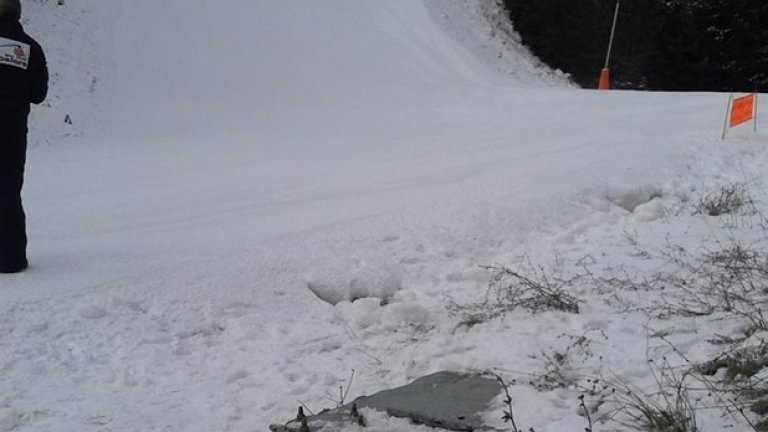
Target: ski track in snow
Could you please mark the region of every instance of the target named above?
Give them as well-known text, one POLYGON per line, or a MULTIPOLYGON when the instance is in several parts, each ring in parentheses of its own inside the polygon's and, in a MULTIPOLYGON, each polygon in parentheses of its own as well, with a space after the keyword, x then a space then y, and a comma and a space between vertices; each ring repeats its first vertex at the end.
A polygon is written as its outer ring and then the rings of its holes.
MULTIPOLYGON (((514 404, 523 426, 551 432, 569 431, 583 423, 573 389, 537 393, 527 382, 542 369, 542 353, 565 348, 569 336, 592 335, 594 356, 585 356, 574 375, 606 373, 647 382, 647 345, 664 352, 663 344, 650 341, 646 327, 675 327, 676 341, 704 359, 708 352, 695 343, 724 328, 714 320, 655 322, 642 314, 619 314, 598 294, 580 287, 573 293, 584 300, 581 315, 517 313, 466 329, 445 309, 450 302, 481 302, 490 276, 480 265, 515 263, 525 255, 532 263, 573 268, 580 258, 642 266, 625 241, 628 232, 655 249, 670 236, 691 247, 722 228, 690 213, 691 200, 724 183, 745 181, 760 186, 766 135, 736 129, 725 144, 718 139, 724 95, 581 91, 571 87, 562 75, 540 66, 499 22, 499 10, 485 1, 297 2, 232 0, 226 7, 178 2, 54 2, 29 0, 24 3, 27 29, 45 45, 53 73, 51 99, 33 112, 26 197, 32 267, 27 273, 0 278, 0 431, 256 431, 293 416, 300 400, 314 409, 333 406, 354 369, 353 395, 372 393, 442 369, 496 369, 515 381, 514 404), (308 283, 342 300, 333 307, 313 295, 308 283), (349 302, 342 299, 366 292, 386 294, 388 305, 375 298, 349 302)), ((379 418, 379 430, 413 430, 412 426, 379 418)), ((715 413, 706 417, 707 430, 719 430, 722 420, 715 413)), ((488 418, 499 420, 501 401, 488 418)))

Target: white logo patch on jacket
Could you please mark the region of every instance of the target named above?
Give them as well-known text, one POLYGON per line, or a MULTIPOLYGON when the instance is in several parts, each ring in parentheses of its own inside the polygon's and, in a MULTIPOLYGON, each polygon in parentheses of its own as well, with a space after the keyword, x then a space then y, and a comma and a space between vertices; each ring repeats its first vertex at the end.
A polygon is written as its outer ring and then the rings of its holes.
POLYGON ((4 65, 16 67, 26 70, 28 67, 30 52, 30 45, 6 38, 0 37, 0 66, 4 65))

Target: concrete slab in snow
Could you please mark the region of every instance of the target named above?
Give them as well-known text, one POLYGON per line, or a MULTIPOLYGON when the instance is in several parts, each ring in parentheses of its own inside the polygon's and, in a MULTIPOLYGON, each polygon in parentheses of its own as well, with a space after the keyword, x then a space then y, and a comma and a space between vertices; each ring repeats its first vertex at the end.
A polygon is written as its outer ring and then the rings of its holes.
MULTIPOLYGON (((434 427, 463 432, 493 430, 484 424, 481 414, 489 409, 490 404, 503 390, 497 380, 480 375, 455 372, 440 372, 417 379, 408 385, 357 398, 350 404, 336 410, 325 411, 315 416, 306 417, 306 423, 310 431, 315 427, 326 426, 330 423, 358 423, 358 418, 349 414, 354 404, 359 408, 369 408, 385 412, 394 417, 407 418, 416 423, 434 427)), ((274 425, 269 428, 273 431, 300 431, 301 422, 294 420, 284 426, 274 425)))
POLYGON ((352 402, 360 408, 370 408, 387 412, 390 416, 408 418, 417 423, 458 431, 473 431, 491 429, 483 424, 480 414, 489 410, 489 405, 503 390, 497 380, 477 374, 470 374, 454 372, 439 372, 418 379, 412 383, 405 386, 380 392, 370 396, 361 397, 352 402))

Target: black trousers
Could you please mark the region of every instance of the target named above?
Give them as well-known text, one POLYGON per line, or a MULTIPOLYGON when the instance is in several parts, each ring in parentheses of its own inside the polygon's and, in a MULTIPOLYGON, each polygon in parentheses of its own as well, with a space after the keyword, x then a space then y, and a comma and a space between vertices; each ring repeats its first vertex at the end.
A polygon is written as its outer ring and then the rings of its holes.
POLYGON ((0 271, 12 271, 25 268, 27 264, 26 251, 27 244, 25 216, 22 204, 21 192, 23 184, 27 145, 27 113, 21 113, 0 111, 0 271))

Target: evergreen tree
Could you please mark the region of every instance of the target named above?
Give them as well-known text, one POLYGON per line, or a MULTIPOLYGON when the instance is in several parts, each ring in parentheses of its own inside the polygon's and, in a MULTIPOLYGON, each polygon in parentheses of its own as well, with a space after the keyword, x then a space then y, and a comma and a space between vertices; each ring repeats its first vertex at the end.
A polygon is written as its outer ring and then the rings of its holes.
MULTIPOLYGON (((768 15, 768 0, 623 0, 611 62, 612 79, 614 87, 677 90, 751 90, 755 85, 768 86, 768 15)), ((592 88, 596 87, 598 74, 604 60, 616 0, 504 0, 522 40, 545 63, 569 73, 578 84, 592 88)))
POLYGON ((765 24, 768 20, 768 4, 763 0, 708 0, 700 3, 700 16, 709 46, 709 54, 713 61, 721 70, 718 87, 725 90, 751 91, 755 85, 768 85, 768 29, 765 24))

